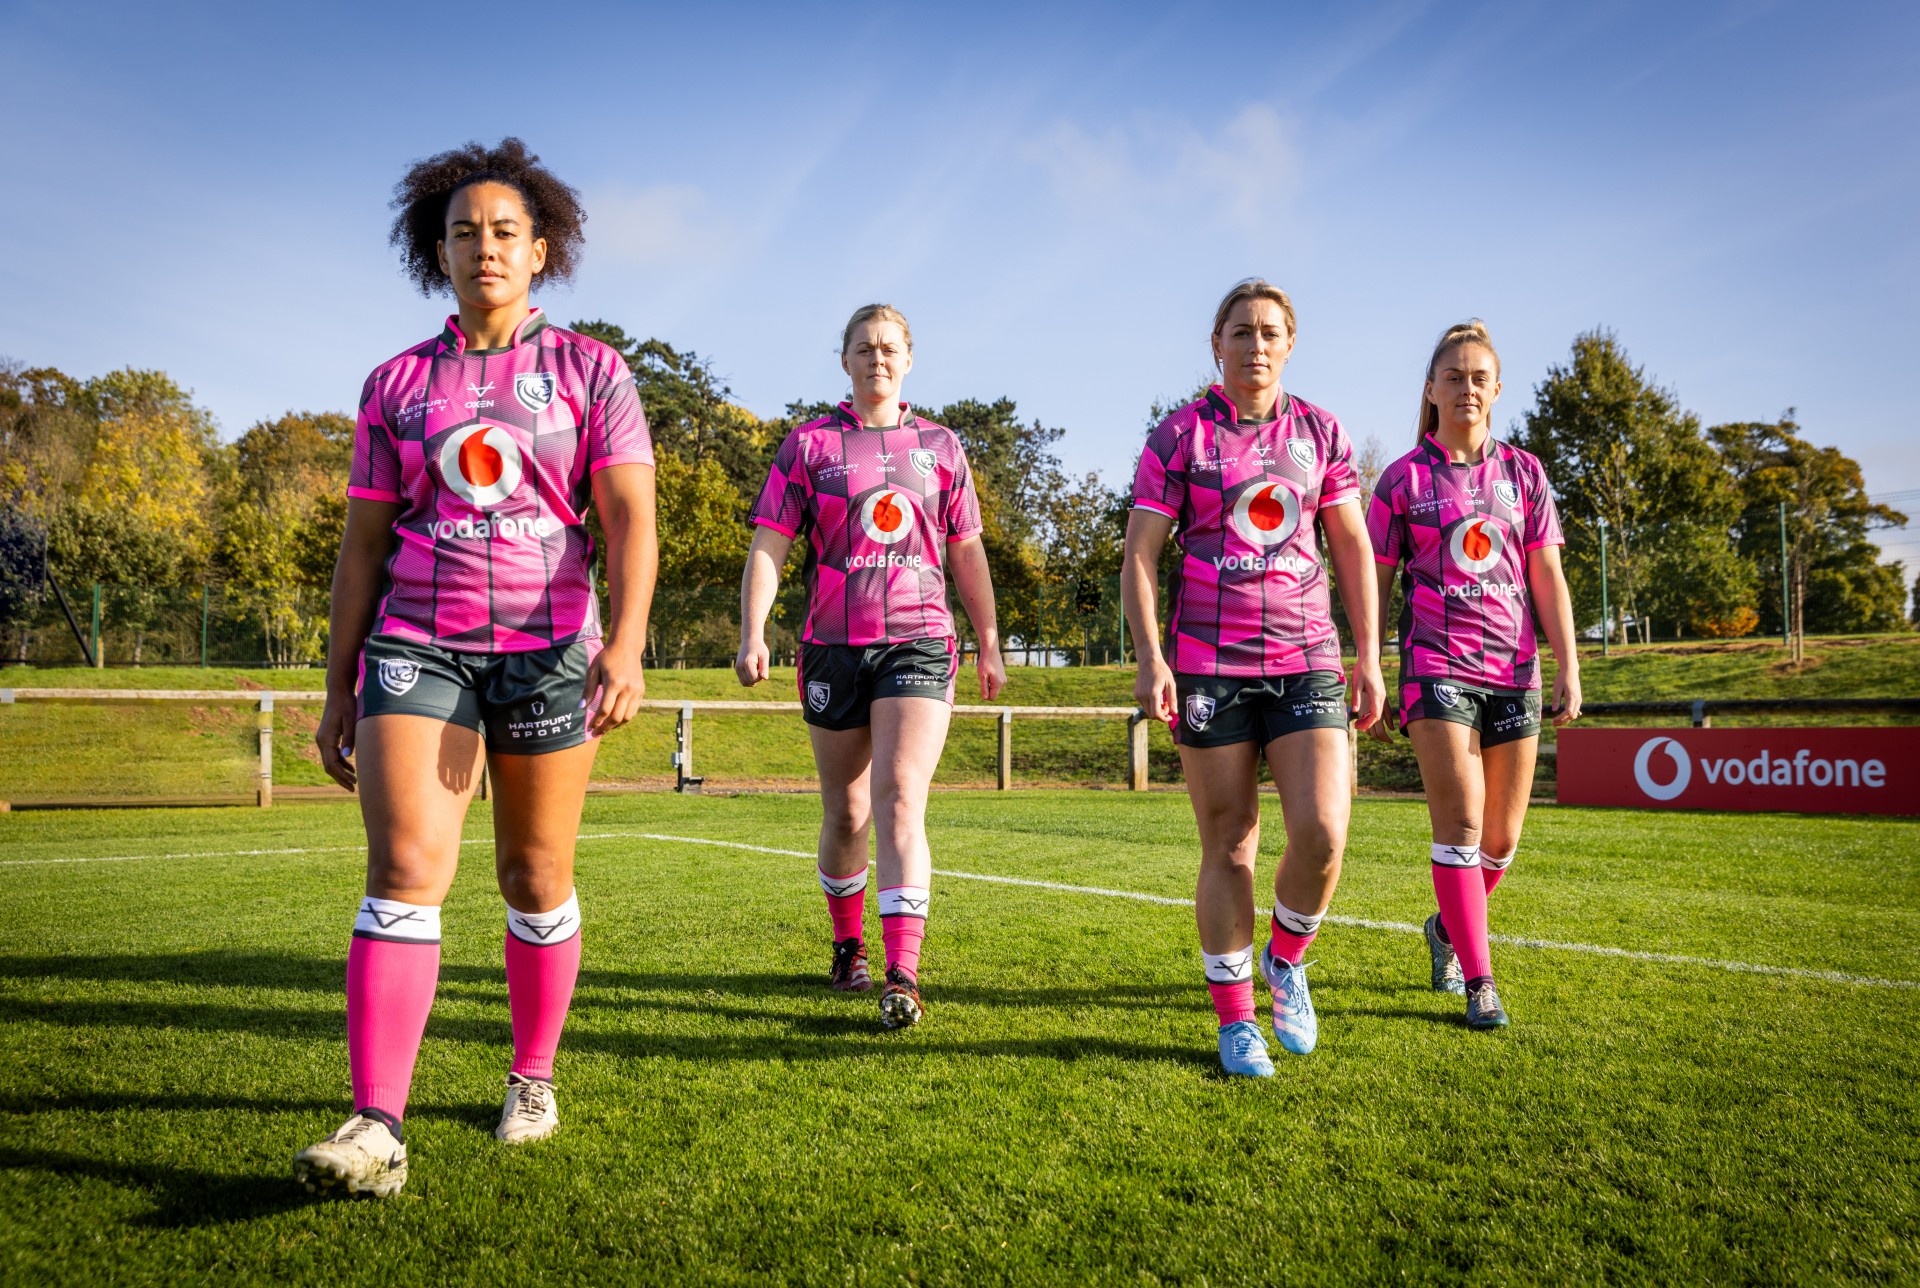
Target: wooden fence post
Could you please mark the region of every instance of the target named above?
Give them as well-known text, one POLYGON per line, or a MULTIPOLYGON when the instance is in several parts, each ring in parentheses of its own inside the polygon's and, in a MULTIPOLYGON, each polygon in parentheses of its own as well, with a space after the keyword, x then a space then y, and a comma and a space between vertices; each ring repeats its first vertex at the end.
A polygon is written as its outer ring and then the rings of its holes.
POLYGON ((1357 726, 1350 719, 1347 729, 1349 744, 1350 770, 1350 790, 1353 797, 1358 797, 1360 788, 1358 768, 1358 755, 1359 735, 1357 726))
POLYGON ((1010 708, 1002 708, 998 720, 997 777, 997 789, 1003 791, 1010 790, 1012 777, 1011 768, 1011 744, 1012 712, 1010 708))
POLYGON ((258 699, 257 727, 258 731, 258 765, 256 781, 256 801, 259 808, 271 807, 273 798, 272 765, 272 744, 274 700, 271 692, 262 692, 258 699))
POLYGON ((1128 762, 1129 790, 1146 791, 1148 781, 1149 718, 1144 711, 1137 710, 1128 717, 1128 762))

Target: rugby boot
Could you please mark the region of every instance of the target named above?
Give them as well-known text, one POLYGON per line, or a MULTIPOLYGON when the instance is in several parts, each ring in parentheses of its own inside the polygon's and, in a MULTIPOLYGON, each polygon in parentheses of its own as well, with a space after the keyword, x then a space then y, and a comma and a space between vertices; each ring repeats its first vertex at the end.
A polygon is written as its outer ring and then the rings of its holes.
POLYGON ((1264 948, 1260 955, 1261 968, 1272 992, 1272 1023, 1275 1036, 1282 1048, 1292 1054, 1303 1055, 1312 1052, 1317 1044, 1317 1020, 1305 974, 1306 963, 1295 965, 1273 957, 1264 948))
POLYGON ((408 1171, 407 1155, 400 1122, 379 1110, 359 1111, 327 1138, 297 1153, 293 1161, 294 1177, 312 1193, 341 1187, 351 1194, 367 1194, 384 1198, 397 1194, 406 1182, 408 1171))
POLYGON ((540 1140, 552 1134, 559 1125, 554 1089, 550 1081, 525 1077, 511 1072, 507 1078, 507 1091, 500 1121, 494 1134, 502 1143, 517 1144, 540 1140))
POLYGON ((835 991, 868 992, 872 985, 863 941, 857 937, 851 937, 834 943, 830 982, 835 991))
POLYGON ((1221 1027, 1219 1031, 1219 1054, 1223 1072, 1230 1076, 1260 1078, 1271 1077, 1276 1073, 1265 1041, 1254 1021, 1241 1020, 1221 1027))
POLYGON ((1423 928, 1430 954, 1431 970, 1431 985, 1433 990, 1458 995, 1465 995, 1465 982, 1457 956, 1451 944, 1439 934, 1439 913, 1434 913, 1427 918, 1423 928))
POLYGON ((1492 981, 1488 979, 1471 988, 1466 990, 1467 1002, 1466 1021, 1468 1028, 1476 1030, 1488 1030, 1508 1026, 1509 1018, 1502 1006, 1492 981))
POLYGON ((883 1026, 890 1030, 904 1029, 917 1024, 922 1017, 924 1009, 918 988, 916 977, 897 966, 891 966, 886 973, 885 986, 879 1005, 883 1026))

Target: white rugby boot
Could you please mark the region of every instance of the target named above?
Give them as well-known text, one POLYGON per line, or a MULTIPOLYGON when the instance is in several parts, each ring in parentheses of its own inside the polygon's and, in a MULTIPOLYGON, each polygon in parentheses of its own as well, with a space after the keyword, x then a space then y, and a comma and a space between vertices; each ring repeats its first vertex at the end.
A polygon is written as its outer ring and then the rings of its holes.
POLYGON ((502 1143, 519 1144, 544 1139, 556 1130, 559 1124, 554 1088, 551 1082, 509 1073, 507 1081, 507 1091, 500 1122, 494 1134, 502 1143))
POLYGON ((327 1138, 299 1152, 293 1160, 295 1178, 313 1193, 342 1186, 349 1193, 388 1197, 397 1194, 407 1181, 408 1167, 406 1148, 397 1123, 378 1111, 357 1113, 327 1138))

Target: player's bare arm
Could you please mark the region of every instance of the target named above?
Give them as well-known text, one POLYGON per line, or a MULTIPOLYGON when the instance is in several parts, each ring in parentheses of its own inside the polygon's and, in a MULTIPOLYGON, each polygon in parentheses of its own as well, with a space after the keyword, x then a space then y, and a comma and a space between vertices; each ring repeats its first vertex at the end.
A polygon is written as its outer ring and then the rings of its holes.
POLYGON ((1133 696, 1142 710, 1152 717, 1166 722, 1176 718, 1175 679, 1162 651, 1157 599, 1158 563, 1175 525, 1170 517, 1138 507, 1130 512, 1125 539, 1122 567, 1123 605, 1134 645, 1137 669, 1133 696))
POLYGON ((597 736, 620 727, 631 719, 645 695, 643 664, 649 612, 658 569, 658 544, 654 465, 631 463, 602 468, 593 475, 593 496, 607 541, 606 555, 611 618, 606 645, 590 667, 585 686, 590 703, 598 691, 598 712, 590 731, 597 736))
POLYGON ((989 702, 997 698, 1006 683, 1006 668, 1000 647, 996 610, 990 571, 981 536, 974 534, 948 545, 950 564, 955 584, 978 641, 979 648, 977 669, 981 699, 989 702))
POLYGON ((1320 517, 1344 607, 1354 636, 1357 656, 1351 699, 1356 729, 1365 730, 1380 722, 1384 706, 1384 681, 1381 673, 1378 619, 1380 600, 1374 575, 1369 571, 1374 565, 1372 546, 1364 524, 1359 500, 1321 509, 1320 517))
POLYGON ((382 570, 395 542, 393 525, 402 507, 396 503, 355 497, 348 500, 345 531, 332 582, 325 708, 315 734, 322 765, 331 778, 352 792, 358 779, 351 758, 354 743, 358 659, 373 623, 383 575, 382 570))
POLYGON ((792 545, 793 537, 769 527, 758 526, 751 543, 742 577, 741 596, 741 644, 733 666, 743 687, 751 687, 768 677, 770 653, 765 637, 765 625, 777 592, 780 574, 792 545))
POLYGON ((1557 672, 1553 690, 1553 723, 1557 728, 1578 719, 1581 711, 1582 695, 1570 593, 1565 578, 1560 546, 1548 545, 1531 552, 1528 562, 1528 580, 1541 623, 1557 662, 1557 672))

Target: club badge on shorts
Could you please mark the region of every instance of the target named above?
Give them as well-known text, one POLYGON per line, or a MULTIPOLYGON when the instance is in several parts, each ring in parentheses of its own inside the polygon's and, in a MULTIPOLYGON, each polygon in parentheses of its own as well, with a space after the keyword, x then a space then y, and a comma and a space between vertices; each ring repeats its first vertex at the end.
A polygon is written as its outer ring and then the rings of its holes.
POLYGON ((1446 684, 1434 684, 1432 690, 1435 696, 1443 705, 1450 708, 1457 707, 1462 696, 1461 691, 1458 687, 1446 684))
POLYGON ((807 686, 807 697, 809 706, 817 713, 825 712, 831 697, 831 689, 828 683, 820 681, 810 681, 807 686))
POLYGON ((514 391, 516 399, 531 412, 538 413, 547 409, 552 401, 554 389, 554 378, 551 372, 518 373, 514 378, 514 391))
POLYGON ((382 688, 394 696, 404 695, 414 687, 419 677, 418 663, 399 659, 382 659, 378 666, 378 679, 382 688))
POLYGON ((1196 693, 1188 696, 1186 700, 1186 719, 1190 727, 1197 731, 1204 731, 1216 711, 1216 701, 1212 696, 1196 693))

